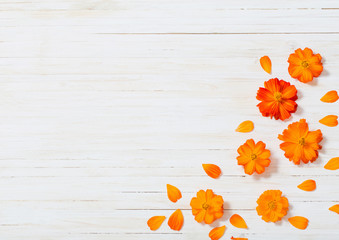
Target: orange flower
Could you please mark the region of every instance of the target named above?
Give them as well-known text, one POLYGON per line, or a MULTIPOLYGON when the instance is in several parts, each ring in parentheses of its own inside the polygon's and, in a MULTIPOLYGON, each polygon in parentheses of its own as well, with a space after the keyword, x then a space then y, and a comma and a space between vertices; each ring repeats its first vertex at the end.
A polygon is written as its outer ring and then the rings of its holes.
POLYGON ((162 224, 163 222, 166 218, 165 216, 153 216, 155 217, 151 217, 147 222, 148 227, 149 225, 150 230, 154 231, 158 229, 162 224))
POLYGON ((268 56, 264 56, 260 58, 260 62, 261 66, 263 69, 265 71, 270 74, 271 73, 271 69, 272 65, 270 58, 268 56))
POLYGON ((167 185, 167 193, 169 200, 173 202, 177 202, 182 196, 180 190, 176 187, 172 185, 168 184, 167 185))
POLYGON ((313 54, 313 53, 312 49, 306 48, 302 51, 300 48, 294 51, 296 52, 289 55, 288 61, 289 65, 288 70, 291 77, 295 78, 304 83, 305 83, 309 82, 313 80, 313 77, 317 77, 322 73, 323 69, 322 62, 321 64, 322 57, 318 54, 313 54))
POLYGON ((290 114, 295 112, 297 108, 297 103, 294 101, 298 99, 297 94, 297 90, 295 86, 285 81, 276 78, 268 80, 264 84, 265 88, 260 87, 258 91, 256 96, 257 100, 262 101, 257 105, 259 109, 263 116, 268 117, 273 117, 277 120, 279 119, 284 120, 289 118, 292 115, 290 114))
POLYGON ((299 165, 301 159, 305 163, 311 162, 315 161, 318 157, 318 152, 322 147, 318 144, 322 139, 322 132, 319 130, 313 131, 309 131, 308 125, 305 119, 301 119, 299 122, 295 122, 289 125, 288 128, 283 131, 282 135, 279 135, 277 138, 285 142, 280 144, 280 148, 285 152, 285 157, 292 161, 297 165, 299 165))
POLYGON ((292 217, 287 220, 292 224, 290 225, 292 225, 297 228, 303 230, 307 228, 308 224, 308 222, 309 222, 307 218, 299 216, 294 216, 296 217, 292 217))
POLYGON ((245 144, 241 145, 237 151, 241 155, 237 157, 238 163, 238 165, 243 165, 245 173, 251 175, 255 172, 259 174, 263 173, 265 171, 265 167, 269 167, 271 160, 270 162, 269 156, 270 158, 270 151, 266 149, 265 150, 266 144, 261 141, 255 144, 254 140, 252 139, 248 139, 245 144))
POLYGON ((224 202, 222 196, 221 196, 214 194, 212 190, 209 189, 205 191, 201 190, 197 193, 197 197, 193 197, 190 203, 190 205, 192 208, 192 213, 195 217, 196 222, 202 222, 203 220, 206 224, 210 224, 223 216, 223 204, 224 202))
POLYGON ((182 213, 180 209, 177 209, 176 211, 172 213, 172 214, 168 220, 168 226, 173 230, 179 231, 182 227, 183 226, 184 218, 182 213))
POLYGON ((267 222, 274 222, 278 221, 287 214, 288 209, 289 205, 288 201, 286 197, 282 197, 282 192, 279 190, 268 190, 261 194, 257 201, 258 206, 256 208, 257 212, 259 216, 262 216, 262 219, 267 222))

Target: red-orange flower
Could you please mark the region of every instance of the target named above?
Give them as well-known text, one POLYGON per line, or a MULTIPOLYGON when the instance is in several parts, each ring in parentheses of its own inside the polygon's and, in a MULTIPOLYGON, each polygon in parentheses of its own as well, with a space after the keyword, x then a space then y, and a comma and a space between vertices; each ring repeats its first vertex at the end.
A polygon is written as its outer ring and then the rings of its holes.
POLYGON ((323 139, 321 130, 309 131, 308 125, 305 119, 301 119, 299 122, 295 122, 289 125, 288 128, 283 131, 282 135, 279 135, 277 138, 285 142, 280 144, 280 148, 285 152, 285 157, 292 161, 297 165, 299 165, 301 159, 305 163, 311 162, 315 161, 318 157, 318 151, 322 148, 319 142, 323 139))
POLYGON ((195 217, 196 222, 200 222, 204 221, 206 224, 210 224, 223 216, 223 204, 224 202, 222 196, 214 194, 212 190, 209 189, 205 191, 201 190, 197 193, 197 197, 193 197, 190 203, 190 205, 192 208, 192 213, 195 217))
POLYGON ((273 117, 277 120, 279 119, 284 120, 289 118, 292 115, 290 114, 295 112, 297 108, 297 103, 294 101, 298 99, 297 94, 297 90, 294 85, 292 85, 288 82, 276 78, 268 80, 264 84, 265 88, 260 87, 257 93, 256 98, 261 102, 257 105, 259 109, 263 116, 268 117, 273 117))
POLYGON ((265 167, 269 167, 271 160, 270 162, 269 156, 270 158, 270 151, 265 148, 266 144, 261 141, 257 143, 255 143, 253 139, 248 139, 244 144, 239 147, 237 151, 238 151, 239 155, 237 158, 238 162, 238 165, 243 165, 245 173, 251 175, 255 172, 259 174, 263 173, 265 171, 265 167))
POLYGON ((306 83, 312 81, 313 77, 317 77, 321 74, 323 70, 323 66, 321 62, 322 58, 320 54, 313 54, 312 50, 308 48, 303 49, 302 51, 300 48, 294 51, 296 52, 289 55, 288 61, 289 65, 288 70, 291 77, 295 78, 302 82, 306 83))
POLYGON ((282 192, 279 190, 268 190, 261 194, 257 201, 258 206, 256 208, 258 216, 262 216, 262 219, 267 222, 274 222, 278 221, 287 214, 288 209, 289 205, 288 200, 286 197, 282 197, 282 192))

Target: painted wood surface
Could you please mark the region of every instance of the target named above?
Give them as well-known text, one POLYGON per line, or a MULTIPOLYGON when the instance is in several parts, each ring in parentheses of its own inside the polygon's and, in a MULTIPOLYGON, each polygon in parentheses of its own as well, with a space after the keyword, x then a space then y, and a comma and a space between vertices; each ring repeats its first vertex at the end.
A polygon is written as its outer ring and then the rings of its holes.
POLYGON ((322 126, 317 121, 327 114, 338 114, 338 103, 326 104, 319 100, 328 90, 339 90, 339 2, 335 0, 314 1, 224 0, 83 0, 37 0, 23 1, 0 0, 0 228, 0 239, 87 240, 124 239, 128 240, 207 239, 211 227, 195 223, 188 204, 197 190, 211 188, 226 199, 224 218, 211 226, 227 224, 224 240, 232 236, 247 237, 251 240, 268 239, 339 240, 339 217, 327 208, 339 203, 338 172, 324 170, 323 166, 330 158, 339 156, 339 129, 322 126), (261 117, 257 108, 256 91, 270 76, 261 69, 258 58, 269 54, 273 64, 273 76, 289 81, 298 88, 298 110, 289 121, 283 122, 261 117), (290 122, 306 117, 312 129, 321 129, 324 135, 319 159, 313 164, 297 167, 284 158, 277 137, 290 122), (288 216, 301 215, 311 220, 308 229, 304 231, 294 229, 285 218, 280 224, 267 224, 258 217, 255 210, 257 197, 266 189, 281 189, 292 204, 288 216), (308 46, 324 57, 324 73, 310 84, 303 84, 291 78, 287 71, 287 57, 294 49, 308 46), (245 176, 241 167, 236 164, 237 148, 248 138, 265 141, 272 154, 272 164, 262 176, 245 176), (155 215, 169 215, 177 208, 182 209, 186 221, 181 232, 172 232, 165 223, 157 232, 151 232, 146 225, 148 218, 155 215), (201 163, 216 163, 222 168, 223 174, 218 181, 205 176, 201 163), (183 198, 176 204, 171 203, 166 196, 166 183, 173 184, 182 190, 183 198), (227 219, 234 213, 240 214, 247 222, 249 230, 233 228, 227 219), (253 120, 256 129, 250 134, 235 133, 234 129, 243 120, 253 120), (318 185, 316 192, 303 192, 295 186, 307 179, 315 179, 318 185))

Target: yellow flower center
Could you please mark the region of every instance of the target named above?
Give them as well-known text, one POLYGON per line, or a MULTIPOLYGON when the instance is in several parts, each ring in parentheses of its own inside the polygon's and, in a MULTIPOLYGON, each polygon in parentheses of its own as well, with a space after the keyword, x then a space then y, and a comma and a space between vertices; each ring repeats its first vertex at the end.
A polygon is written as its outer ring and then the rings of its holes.
POLYGON ((268 203, 268 208, 272 210, 276 209, 277 205, 275 200, 271 201, 268 203))
POLYGON ((251 159, 254 160, 258 157, 257 156, 256 154, 251 154, 251 159))
POLYGON ((206 210, 211 206, 209 205, 205 202, 202 206, 203 209, 206 210))
POLYGON ((279 92, 275 92, 274 94, 274 98, 275 98, 277 102, 281 102, 282 100, 282 94, 279 92))
POLYGON ((305 138, 300 138, 299 140, 299 144, 303 146, 305 145, 305 138))
POLYGON ((302 61, 301 66, 305 68, 308 68, 309 66, 308 62, 306 61, 302 61))

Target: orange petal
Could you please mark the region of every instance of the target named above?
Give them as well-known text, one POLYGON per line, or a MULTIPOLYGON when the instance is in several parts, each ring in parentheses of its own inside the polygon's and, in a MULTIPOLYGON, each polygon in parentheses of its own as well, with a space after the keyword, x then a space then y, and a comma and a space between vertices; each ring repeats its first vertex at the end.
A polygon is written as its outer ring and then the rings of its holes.
POLYGON ((261 66, 263 69, 265 71, 270 74, 271 72, 271 68, 272 66, 270 58, 268 56, 264 56, 260 58, 260 62, 261 66))
POLYGON ((247 121, 242 122, 237 128, 236 131, 239 132, 245 133, 250 132, 254 129, 254 125, 252 121, 247 120, 247 121))
POLYGON ((183 215, 180 209, 177 209, 170 217, 168 221, 168 226, 173 230, 179 231, 182 228, 184 220, 183 215))
POLYGON ((298 216, 294 216, 296 217, 292 217, 287 220, 292 224, 290 225, 292 225, 297 228, 303 230, 307 228, 308 224, 308 219, 304 217, 298 216))
POLYGON ((209 232, 209 236, 211 239, 212 240, 217 240, 221 238, 224 234, 226 228, 225 224, 224 226, 218 227, 217 227, 213 229, 209 232))
POLYGON ((235 215, 232 215, 230 219, 230 223, 234 226, 238 228, 247 228, 247 225, 243 218, 239 215, 237 214, 233 214, 235 215))
POLYGON ((313 180, 307 180, 305 181, 299 185, 297 187, 302 190, 307 191, 312 191, 316 189, 316 182, 313 180))
POLYGON ((154 231, 158 229, 162 224, 163 222, 166 218, 165 216, 155 216, 151 217, 147 222, 148 227, 149 225, 150 230, 154 231))
POLYGON ((330 159, 324 167, 325 169, 330 170, 335 170, 339 169, 339 157, 335 157, 335 158, 330 159))
POLYGON ((338 125, 338 116, 334 115, 329 115, 325 117, 318 121, 320 122, 320 123, 329 127, 334 127, 338 125))
POLYGON ((232 235, 231 239, 234 240, 248 240, 248 238, 234 238, 232 235))
POLYGON ((209 176, 213 178, 218 178, 221 174, 221 170, 217 165, 211 164, 202 164, 204 170, 207 174, 209 176))
POLYGON ((339 98, 337 91, 333 90, 328 92, 320 99, 322 102, 331 103, 336 102, 339 98))
POLYGON ((169 184, 167 184, 167 193, 169 200, 173 202, 177 202, 177 200, 179 200, 182 196, 180 190, 174 186, 169 184))
POLYGON ((334 212, 338 214, 339 214, 339 204, 335 204, 337 205, 333 205, 333 206, 329 208, 329 210, 334 212))

